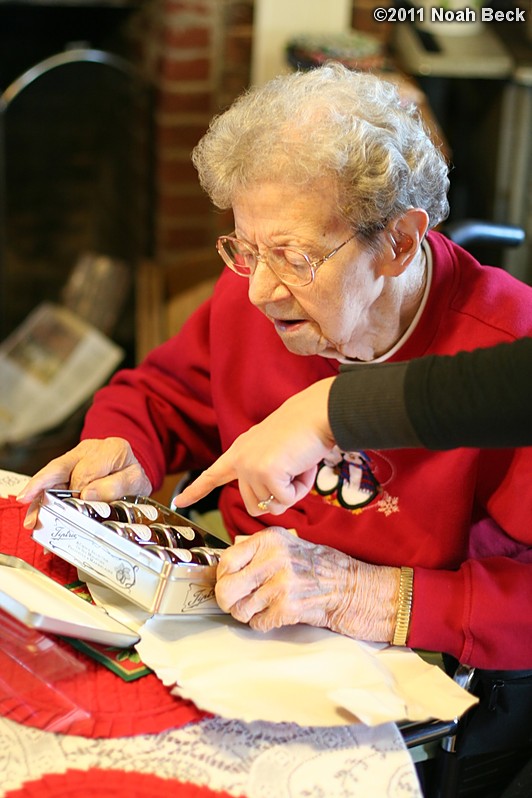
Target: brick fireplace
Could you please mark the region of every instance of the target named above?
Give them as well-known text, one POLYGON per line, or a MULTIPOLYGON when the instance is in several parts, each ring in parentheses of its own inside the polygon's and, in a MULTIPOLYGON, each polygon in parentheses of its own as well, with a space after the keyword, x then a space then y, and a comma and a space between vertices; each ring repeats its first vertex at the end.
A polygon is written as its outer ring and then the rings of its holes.
POLYGON ((146 3, 132 23, 131 31, 143 69, 155 87, 154 118, 154 168, 155 172, 154 221, 154 254, 156 262, 164 267, 181 259, 184 251, 211 245, 219 230, 224 228, 225 221, 212 207, 200 188, 195 171, 190 160, 190 152, 206 129, 213 114, 232 101, 249 82, 253 9, 253 0, 153 0, 146 3))

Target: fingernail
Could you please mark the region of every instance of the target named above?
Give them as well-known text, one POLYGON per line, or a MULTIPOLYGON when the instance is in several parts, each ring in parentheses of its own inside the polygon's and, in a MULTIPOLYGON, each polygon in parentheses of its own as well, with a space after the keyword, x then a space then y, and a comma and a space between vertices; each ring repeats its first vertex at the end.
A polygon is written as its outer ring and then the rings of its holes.
POLYGON ((23 503, 26 497, 26 489, 23 489, 16 497, 16 501, 18 501, 23 503))

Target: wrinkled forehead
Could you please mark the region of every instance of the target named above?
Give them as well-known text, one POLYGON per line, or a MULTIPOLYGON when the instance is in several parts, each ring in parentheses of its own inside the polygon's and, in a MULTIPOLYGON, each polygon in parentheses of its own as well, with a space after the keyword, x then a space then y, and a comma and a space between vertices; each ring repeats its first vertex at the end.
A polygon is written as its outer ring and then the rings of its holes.
POLYGON ((340 191, 337 182, 329 177, 309 181, 300 185, 285 179, 257 181, 239 189, 235 194, 232 207, 236 227, 241 231, 262 229, 266 233, 274 236, 295 233, 311 240, 327 233, 346 229, 346 222, 339 206, 340 191))

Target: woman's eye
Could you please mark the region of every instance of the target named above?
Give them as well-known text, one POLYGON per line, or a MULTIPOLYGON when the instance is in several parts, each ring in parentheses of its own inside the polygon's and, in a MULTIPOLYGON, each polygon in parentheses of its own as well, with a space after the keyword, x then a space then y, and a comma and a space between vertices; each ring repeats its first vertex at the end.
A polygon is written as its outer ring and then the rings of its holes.
POLYGON ((304 256, 301 252, 287 248, 283 248, 285 249, 275 251, 279 253, 279 257, 284 259, 288 264, 296 268, 303 267, 307 266, 307 262, 304 256))

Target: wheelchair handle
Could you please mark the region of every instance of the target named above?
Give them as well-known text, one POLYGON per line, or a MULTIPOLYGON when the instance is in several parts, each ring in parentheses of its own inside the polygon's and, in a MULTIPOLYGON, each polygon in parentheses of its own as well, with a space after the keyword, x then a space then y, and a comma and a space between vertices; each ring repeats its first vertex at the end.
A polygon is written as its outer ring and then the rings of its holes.
POLYGON ((477 244, 493 245, 504 247, 518 247, 525 241, 525 231, 518 226, 495 223, 472 219, 467 219, 462 221, 448 223, 443 227, 442 232, 455 243, 465 248, 477 244))

